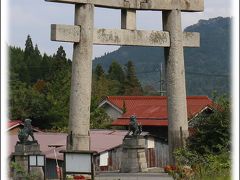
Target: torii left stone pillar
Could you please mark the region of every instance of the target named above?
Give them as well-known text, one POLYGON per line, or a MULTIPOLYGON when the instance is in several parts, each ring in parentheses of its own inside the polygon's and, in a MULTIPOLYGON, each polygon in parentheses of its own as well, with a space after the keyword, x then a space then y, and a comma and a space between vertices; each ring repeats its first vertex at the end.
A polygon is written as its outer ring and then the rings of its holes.
POLYGON ((81 30, 79 42, 75 42, 73 46, 74 47, 73 54, 72 69, 71 90, 70 103, 69 126, 69 130, 67 140, 67 150, 90 150, 90 140, 89 142, 90 134, 89 130, 90 128, 90 114, 91 90, 92 68, 92 60, 93 28, 94 4, 75 4, 75 25, 80 26, 81 30))

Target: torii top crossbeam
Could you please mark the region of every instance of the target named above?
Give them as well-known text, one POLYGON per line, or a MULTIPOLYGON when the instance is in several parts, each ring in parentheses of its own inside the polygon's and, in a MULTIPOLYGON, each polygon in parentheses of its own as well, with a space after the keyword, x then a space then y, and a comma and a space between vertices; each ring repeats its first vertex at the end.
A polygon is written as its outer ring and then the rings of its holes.
POLYGON ((167 10, 177 9, 182 11, 191 12, 200 12, 204 10, 204 1, 202 0, 47 0, 45 1, 52 2, 64 3, 77 4, 84 4, 88 3, 90 4, 94 4, 95 7, 102 7, 118 9, 126 9, 145 10, 154 10, 158 11, 167 10))

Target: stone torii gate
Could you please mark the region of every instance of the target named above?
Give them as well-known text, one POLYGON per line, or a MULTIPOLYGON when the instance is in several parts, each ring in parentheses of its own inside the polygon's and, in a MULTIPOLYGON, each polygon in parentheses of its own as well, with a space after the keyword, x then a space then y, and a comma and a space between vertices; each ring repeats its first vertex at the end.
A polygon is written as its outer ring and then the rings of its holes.
POLYGON ((90 146, 89 132, 90 120, 91 78, 92 80, 92 52, 93 44, 110 45, 147 46, 153 46, 164 47, 166 71, 167 92, 168 112, 168 133, 169 153, 170 163, 175 163, 172 154, 175 149, 183 146, 188 135, 188 128, 186 100, 185 73, 183 47, 199 47, 200 43, 200 37, 199 33, 191 32, 182 32, 181 21, 181 11, 190 12, 199 12, 204 10, 204 0, 45 0, 51 2, 75 4, 75 18, 74 25, 63 25, 51 24, 51 40, 58 41, 70 42, 74 43, 73 50, 71 91, 70 104, 69 127, 67 142, 67 150, 89 150, 90 146), (94 7, 100 7, 117 9, 121 9, 121 29, 98 29, 94 28, 94 7), (136 30, 136 10, 143 10, 162 11, 163 31, 156 31, 136 30))

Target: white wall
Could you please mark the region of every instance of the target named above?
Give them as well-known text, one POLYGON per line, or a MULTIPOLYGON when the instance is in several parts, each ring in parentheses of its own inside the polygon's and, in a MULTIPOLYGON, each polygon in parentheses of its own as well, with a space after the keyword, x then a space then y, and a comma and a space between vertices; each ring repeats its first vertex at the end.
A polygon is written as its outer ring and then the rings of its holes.
POLYGON ((100 161, 99 166, 108 166, 108 159, 109 157, 108 152, 103 152, 105 153, 101 153, 100 156, 100 161))
POLYGON ((155 141, 153 137, 148 137, 147 140, 147 148, 155 148, 155 141))
POLYGON ((102 107, 109 116, 114 120, 115 120, 123 115, 118 111, 109 105, 105 105, 102 107))

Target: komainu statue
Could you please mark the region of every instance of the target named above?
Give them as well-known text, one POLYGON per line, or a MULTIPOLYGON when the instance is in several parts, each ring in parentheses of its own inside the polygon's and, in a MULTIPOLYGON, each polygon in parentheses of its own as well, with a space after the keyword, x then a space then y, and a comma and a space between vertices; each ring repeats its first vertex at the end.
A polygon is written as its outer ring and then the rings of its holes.
POLYGON ((133 136, 140 135, 142 131, 142 126, 138 124, 137 119, 135 115, 132 115, 130 118, 129 127, 128 129, 129 131, 127 135, 129 135, 132 131, 132 134, 133 136))
POLYGON ((18 135, 19 143, 22 144, 26 144, 37 143, 37 142, 34 137, 33 132, 32 126, 31 123, 31 119, 25 119, 24 124, 24 125, 23 129, 19 130, 18 135), (28 139, 30 135, 32 139, 32 141, 29 141, 28 139))

